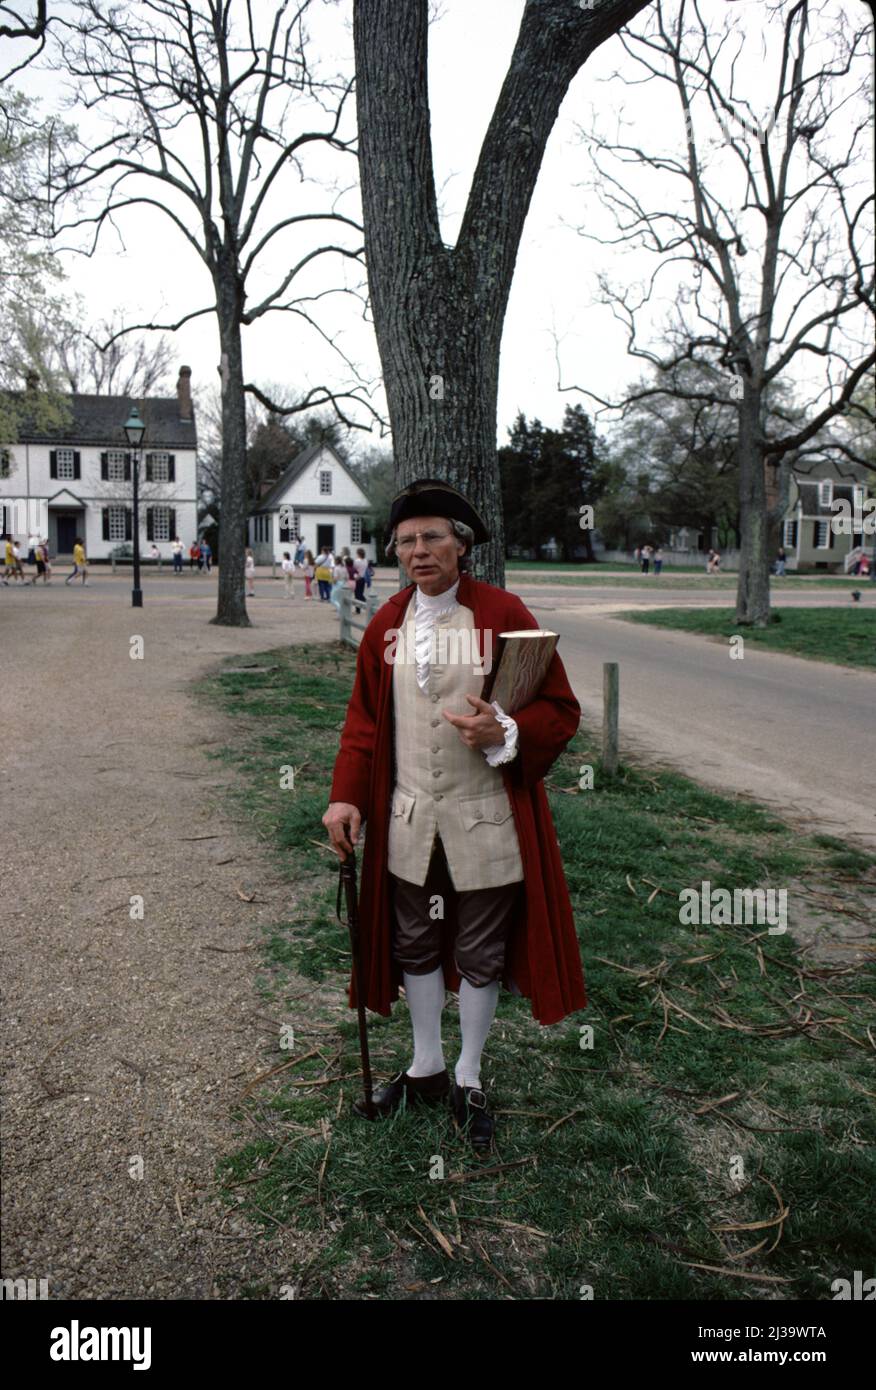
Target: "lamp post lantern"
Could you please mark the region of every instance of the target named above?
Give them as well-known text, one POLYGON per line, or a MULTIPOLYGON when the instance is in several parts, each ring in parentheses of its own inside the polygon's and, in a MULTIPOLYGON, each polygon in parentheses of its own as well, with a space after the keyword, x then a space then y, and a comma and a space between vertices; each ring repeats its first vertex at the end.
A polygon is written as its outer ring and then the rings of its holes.
POLYGON ((138 408, 135 404, 131 409, 130 415, 124 426, 125 433, 132 450, 133 512, 132 538, 133 542, 133 574, 132 607, 143 607, 143 599, 140 581, 139 488, 139 452, 145 432, 145 425, 139 414, 138 408))

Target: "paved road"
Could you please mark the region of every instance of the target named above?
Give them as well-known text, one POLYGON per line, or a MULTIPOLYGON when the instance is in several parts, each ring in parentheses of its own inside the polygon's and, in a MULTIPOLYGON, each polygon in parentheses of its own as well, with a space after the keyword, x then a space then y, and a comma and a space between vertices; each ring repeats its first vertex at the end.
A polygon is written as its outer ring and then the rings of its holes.
MULTIPOLYGON (((598 723, 602 715, 602 662, 620 663, 621 749, 674 767, 719 790, 748 793, 814 828, 876 848, 876 675, 763 651, 749 642, 742 660, 731 659, 728 644, 699 636, 643 627, 617 618, 610 611, 630 606, 614 597, 608 604, 569 603, 520 587, 526 602, 545 624, 561 634, 560 651, 586 718, 598 723)), ((848 597, 840 594, 841 606, 848 606, 848 597)))

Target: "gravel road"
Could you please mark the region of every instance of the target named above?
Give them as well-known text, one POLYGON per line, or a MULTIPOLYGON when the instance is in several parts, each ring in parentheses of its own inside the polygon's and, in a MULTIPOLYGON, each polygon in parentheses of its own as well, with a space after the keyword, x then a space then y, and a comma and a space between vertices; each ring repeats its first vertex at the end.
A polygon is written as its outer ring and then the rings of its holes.
POLYGON ((276 1032, 254 987, 256 954, 237 951, 257 938, 257 925, 290 912, 289 891, 276 878, 252 829, 235 823, 224 796, 225 772, 203 754, 226 741, 224 717, 190 698, 188 684, 229 654, 255 652, 294 639, 335 638, 338 628, 323 605, 296 600, 249 606, 258 625, 246 630, 211 627, 212 594, 172 603, 148 594, 141 612, 126 607, 119 585, 98 573, 89 589, 0 590, 0 640, 4 656, 1 767, 6 807, 2 883, 5 1002, 3 1011, 4 1277, 49 1278, 49 1298, 239 1299, 253 1282, 276 1292, 299 1261, 306 1239, 279 1228, 269 1239, 215 1198, 216 1158, 241 1146, 231 1113, 246 1082, 276 1059, 276 1032), (143 921, 130 918, 131 895, 143 896, 143 921), (144 659, 129 656, 134 635, 144 638, 144 659))

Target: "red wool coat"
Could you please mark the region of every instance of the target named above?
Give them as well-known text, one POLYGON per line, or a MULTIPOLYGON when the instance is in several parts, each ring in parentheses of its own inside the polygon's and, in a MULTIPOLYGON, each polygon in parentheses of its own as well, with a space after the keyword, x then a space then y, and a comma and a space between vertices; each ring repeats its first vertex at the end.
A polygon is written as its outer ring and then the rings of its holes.
MULTIPOLYGON (((508 936, 504 984, 531 1000, 533 1017, 546 1026, 585 1006, 587 1001, 574 920, 556 835, 542 779, 578 729, 580 710, 559 656, 556 652, 537 698, 514 715, 519 730, 518 751, 514 759, 500 769, 511 802, 524 871, 525 911, 508 936)), ((386 1016, 397 997, 402 972, 391 956, 390 882, 387 866, 389 822, 394 781, 393 666, 384 655, 390 640, 383 635, 404 626, 406 609, 416 590, 413 584, 393 595, 372 617, 359 646, 355 681, 333 774, 331 801, 355 804, 367 825, 361 872, 359 911, 364 999, 368 1008, 386 1016)), ((462 574, 457 593, 458 602, 472 610, 479 651, 484 655, 480 634, 491 628, 494 653, 499 632, 541 626, 517 596, 462 574)), ((453 941, 445 935, 443 965, 447 988, 458 991, 460 980, 453 957, 453 941)), ((356 981, 350 983, 350 1007, 356 1007, 356 981)))

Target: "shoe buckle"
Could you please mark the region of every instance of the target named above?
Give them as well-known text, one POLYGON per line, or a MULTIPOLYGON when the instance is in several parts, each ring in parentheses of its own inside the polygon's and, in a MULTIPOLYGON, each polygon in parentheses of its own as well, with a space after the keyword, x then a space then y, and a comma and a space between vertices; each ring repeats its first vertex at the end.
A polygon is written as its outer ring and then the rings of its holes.
POLYGON ((480 1088, 470 1088, 468 1091, 468 1103, 474 1108, 486 1110, 487 1106, 487 1102, 485 1094, 480 1088), (479 1096, 481 1100, 476 1100, 474 1096, 479 1096))

